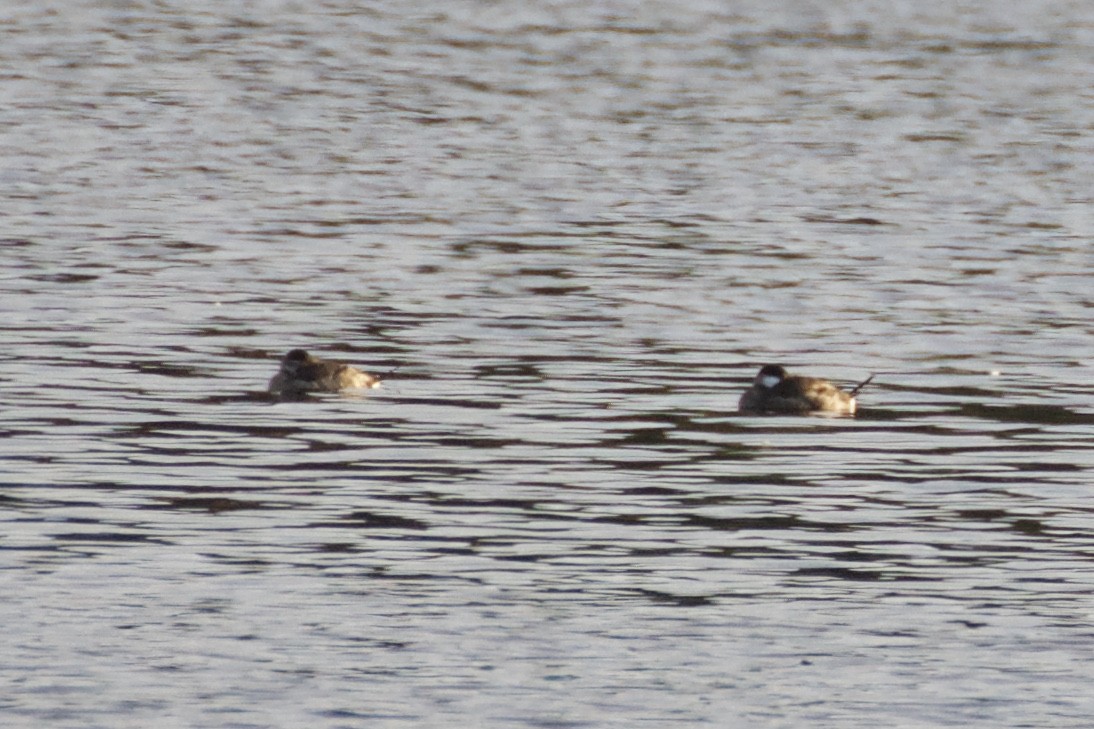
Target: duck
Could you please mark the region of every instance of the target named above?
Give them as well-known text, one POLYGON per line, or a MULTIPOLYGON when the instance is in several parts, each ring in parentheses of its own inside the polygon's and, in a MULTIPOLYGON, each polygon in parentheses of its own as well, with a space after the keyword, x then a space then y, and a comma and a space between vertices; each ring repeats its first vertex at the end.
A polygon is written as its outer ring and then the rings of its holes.
POLYGON ((280 369, 270 380, 268 389, 271 394, 282 395, 298 395, 315 392, 337 392, 350 389, 367 389, 380 387, 380 378, 343 363, 324 359, 313 356, 303 349, 293 349, 282 358, 280 369))
POLYGON ((821 413, 837 415, 853 415, 857 408, 855 395, 873 379, 873 374, 848 392, 823 379, 789 374, 783 366, 770 364, 762 367, 750 388, 743 393, 738 404, 738 411, 745 413, 762 413, 795 414, 821 413))

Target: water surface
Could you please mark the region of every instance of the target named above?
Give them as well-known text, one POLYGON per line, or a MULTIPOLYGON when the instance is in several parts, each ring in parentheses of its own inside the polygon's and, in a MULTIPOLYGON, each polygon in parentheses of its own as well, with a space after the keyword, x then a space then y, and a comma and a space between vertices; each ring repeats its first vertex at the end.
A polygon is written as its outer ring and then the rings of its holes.
POLYGON ((1094 469, 1091 298, 1092 12, 1084 2, 948 4, 646 3, 287 3, 127 3, 13 7, 0 13, 1 226, 0 485, 5 727, 175 727, 1028 726, 1089 726, 1094 573, 1089 499, 1094 469), (766 361, 849 385, 875 372, 855 418, 738 417, 735 400, 766 361), (299 346, 385 375, 376 393, 277 402, 263 393, 279 356, 299 346))

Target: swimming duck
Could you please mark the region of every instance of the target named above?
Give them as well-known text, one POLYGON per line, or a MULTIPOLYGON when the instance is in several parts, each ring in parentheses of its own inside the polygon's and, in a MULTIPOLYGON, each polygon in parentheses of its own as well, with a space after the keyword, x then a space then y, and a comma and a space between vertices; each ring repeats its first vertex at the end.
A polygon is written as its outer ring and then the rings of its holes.
POLYGON ((752 386, 741 396, 738 406, 740 412, 758 413, 802 414, 816 412, 845 415, 850 415, 856 412, 855 394, 872 380, 872 376, 858 385, 849 392, 845 392, 827 380, 809 377, 790 375, 781 365, 765 365, 758 373, 752 386))
POLYGON ((375 388, 380 386, 379 378, 343 363, 321 359, 311 355, 303 349, 293 349, 282 358, 280 370, 270 381, 268 388, 270 393, 284 395, 297 395, 312 392, 336 392, 347 389, 364 388, 375 388))

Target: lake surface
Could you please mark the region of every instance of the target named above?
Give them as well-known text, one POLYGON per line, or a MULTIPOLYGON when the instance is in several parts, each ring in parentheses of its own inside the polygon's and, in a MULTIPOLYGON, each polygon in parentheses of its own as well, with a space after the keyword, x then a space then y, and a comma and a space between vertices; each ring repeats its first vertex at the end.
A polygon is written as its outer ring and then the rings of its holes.
POLYGON ((4 727, 541 727, 1088 727, 1094 714, 1094 204, 1094 10, 1088 2, 556 2, 117 2, 14 3, 0 11, 0 333, 0 615, 4 628, 0 707, 4 727), (735 401, 766 362, 849 385, 875 373, 856 418, 739 417, 735 401), (277 402, 263 392, 280 356, 299 346, 385 376, 380 391, 277 402))

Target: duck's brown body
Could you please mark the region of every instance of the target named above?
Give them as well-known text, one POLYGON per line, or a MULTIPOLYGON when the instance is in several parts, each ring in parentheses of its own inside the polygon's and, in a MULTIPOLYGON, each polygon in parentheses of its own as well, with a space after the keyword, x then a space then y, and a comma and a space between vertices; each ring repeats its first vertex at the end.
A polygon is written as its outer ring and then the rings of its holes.
POLYGON ((849 415, 856 413, 857 403, 852 393, 845 392, 827 380, 817 378, 789 375, 784 368, 778 365, 767 365, 760 370, 752 386, 741 396, 738 406, 739 411, 749 413, 768 413, 791 414, 821 413, 849 415))
POLYGON ((293 349, 282 360, 280 370, 270 381, 268 390, 273 394, 286 395, 296 395, 314 392, 336 392, 349 389, 358 389, 379 387, 380 379, 346 364, 317 358, 300 349, 293 349))

